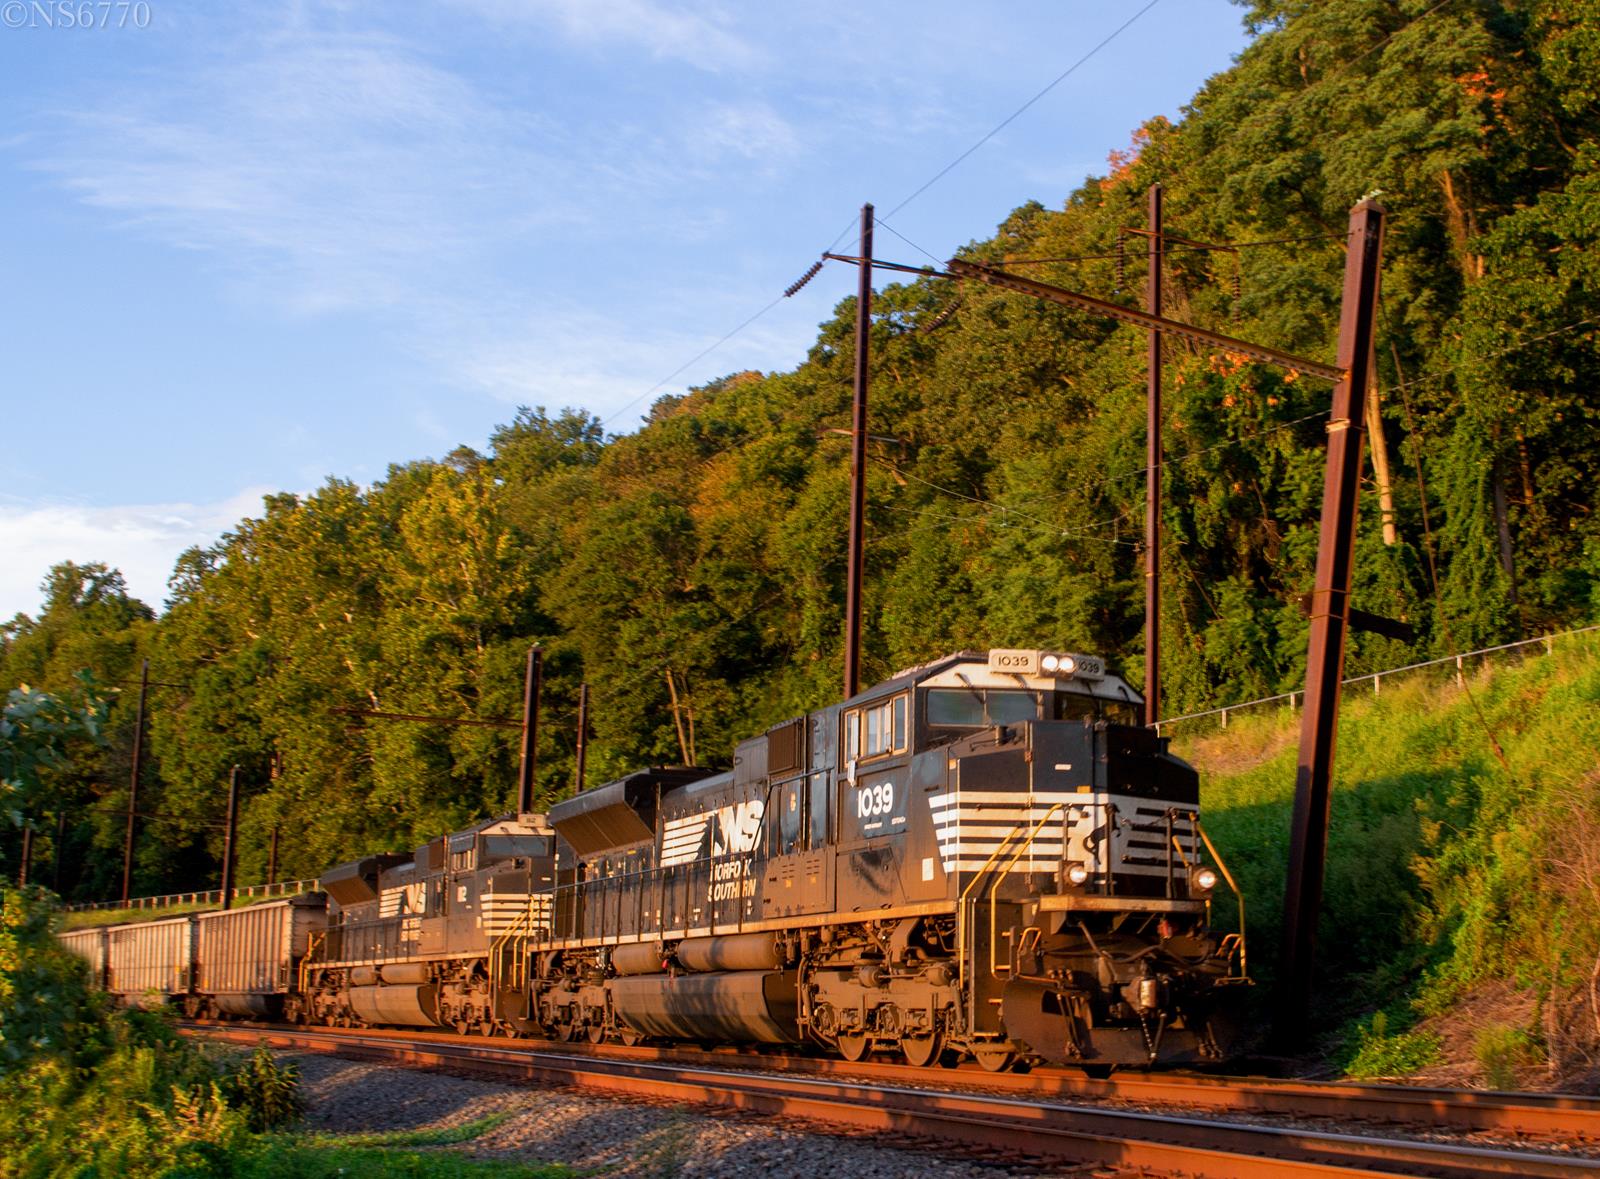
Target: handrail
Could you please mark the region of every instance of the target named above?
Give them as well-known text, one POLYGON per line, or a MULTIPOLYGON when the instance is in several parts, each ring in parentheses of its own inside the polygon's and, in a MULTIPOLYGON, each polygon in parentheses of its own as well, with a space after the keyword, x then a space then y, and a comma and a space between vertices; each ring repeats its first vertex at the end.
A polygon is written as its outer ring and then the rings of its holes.
POLYGON ((308 943, 306 952, 301 958, 298 970, 299 993, 303 997, 310 993, 308 982, 309 971, 313 968, 316 951, 319 946, 325 942, 327 934, 325 930, 312 932, 308 943))
MULTIPOLYGON (((1032 846, 1034 840, 1040 830, 1057 812, 1065 809, 1069 805, 1065 803, 1055 803, 1051 807, 1044 816, 1033 825, 1025 840, 1020 841, 1018 849, 1013 855, 1003 871, 996 873, 995 880, 998 882, 1008 875, 1024 850, 1032 846)), ((991 888, 990 913, 990 973, 992 978, 999 978, 996 956, 996 922, 997 904, 991 896, 998 887, 997 883, 991 888)))
POLYGON ((1223 859, 1201 824, 1197 813, 1193 825, 1221 871, 1236 899, 1239 912, 1239 922, 1240 978, 1248 980, 1245 912, 1245 903, 1242 893, 1223 859))
MULTIPOLYGON (((958 900, 957 913, 957 944, 965 959, 970 953, 972 970, 968 980, 968 1004, 967 1023, 969 1032, 976 1028, 976 983, 977 963, 975 948, 971 943, 967 910, 970 902, 975 919, 977 900, 971 897, 972 892, 981 884, 999 858, 1017 839, 1025 824, 1018 824, 1004 836, 983 866, 963 890, 958 900)), ((1029 833, 1025 845, 1030 845, 1036 832, 1057 811, 1069 804, 1056 803, 1029 833)), ((991 972, 993 972, 993 928, 994 910, 991 906, 991 972)), ((1019 854, 1012 857, 1011 864, 1015 863, 1019 854)))

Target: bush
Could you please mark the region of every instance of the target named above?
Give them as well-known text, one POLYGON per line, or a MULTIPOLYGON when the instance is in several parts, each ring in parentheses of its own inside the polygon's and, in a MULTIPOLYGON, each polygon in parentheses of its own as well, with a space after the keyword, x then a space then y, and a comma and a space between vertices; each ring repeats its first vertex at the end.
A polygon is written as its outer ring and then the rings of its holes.
POLYGON ((1479 1030, 1475 1040, 1475 1055, 1484 1073, 1484 1082, 1487 1088, 1495 1090, 1510 1090, 1516 1088, 1518 1071, 1536 1058, 1535 1046, 1531 1037, 1523 1031, 1502 1025, 1495 1025, 1479 1030))
POLYGON ((1369 1024, 1358 1027, 1353 1052, 1345 1067, 1346 1075, 1362 1078, 1408 1076, 1436 1061, 1443 1043, 1437 1035, 1427 1031, 1415 1030, 1389 1034, 1386 1014, 1381 1011, 1374 1014, 1369 1024))
POLYGON ((257 1048, 246 1062, 223 1079, 220 1089, 229 1105, 243 1114, 250 1131, 259 1132, 284 1128, 297 1122, 305 1113, 305 1101, 299 1090, 299 1070, 293 1063, 279 1064, 264 1045, 257 1048))

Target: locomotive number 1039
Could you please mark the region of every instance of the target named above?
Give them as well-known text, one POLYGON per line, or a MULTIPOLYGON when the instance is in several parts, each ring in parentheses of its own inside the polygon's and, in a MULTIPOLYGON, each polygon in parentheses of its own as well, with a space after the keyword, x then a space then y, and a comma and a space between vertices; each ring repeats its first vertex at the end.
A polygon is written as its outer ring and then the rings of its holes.
POLYGON ((875 785, 864 787, 857 793, 857 809, 858 817, 863 818, 887 814, 893 810, 894 800, 894 784, 890 782, 883 782, 875 785))

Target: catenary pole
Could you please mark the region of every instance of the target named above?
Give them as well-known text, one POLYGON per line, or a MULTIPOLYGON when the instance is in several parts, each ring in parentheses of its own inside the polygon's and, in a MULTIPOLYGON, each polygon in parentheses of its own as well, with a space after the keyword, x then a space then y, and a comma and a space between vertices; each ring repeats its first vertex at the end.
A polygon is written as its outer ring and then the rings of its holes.
POLYGON ((589 694, 590 690, 587 681, 580 684, 578 708, 575 767, 576 791, 582 793, 585 783, 587 737, 588 733, 589 694))
POLYGON ((230 771, 228 800, 221 882, 221 909, 230 910, 234 887, 234 866, 236 851, 239 765, 234 765, 230 771))
POLYGON ((1322 514, 1310 619, 1306 687, 1287 878, 1277 1034, 1281 1044, 1293 1044, 1304 1036, 1314 983, 1317 926, 1321 908, 1339 701, 1349 617, 1364 429, 1364 406, 1371 362, 1385 214, 1377 203, 1365 199, 1352 209, 1336 363, 1348 373, 1335 385, 1329 425, 1322 514))
MULTIPOLYGON (((1145 723, 1152 727, 1160 719, 1161 699, 1160 634, 1160 582, 1162 454, 1161 424, 1162 412, 1162 333, 1154 328, 1148 332, 1147 383, 1147 472, 1145 537, 1146 625, 1145 723)), ((1159 183, 1150 186, 1148 197, 1148 256, 1147 309, 1152 316, 1162 315, 1164 250, 1162 189, 1159 183)))
POLYGON ((132 763, 126 820, 124 855, 124 866, 121 899, 125 905, 130 898, 134 848, 136 815, 141 774, 143 737, 149 681, 149 662, 146 658, 142 663, 132 754, 132 763))
POLYGON ((861 631, 867 425, 867 403, 869 375, 872 290, 873 205, 869 203, 862 206, 852 431, 851 497, 849 530, 844 667, 844 695, 847 699, 855 695, 859 686, 859 654, 861 631))
POLYGON ((526 666, 523 719, 519 770, 518 815, 532 814, 537 752, 539 713, 539 701, 542 677, 542 649, 536 644, 529 649, 526 666))

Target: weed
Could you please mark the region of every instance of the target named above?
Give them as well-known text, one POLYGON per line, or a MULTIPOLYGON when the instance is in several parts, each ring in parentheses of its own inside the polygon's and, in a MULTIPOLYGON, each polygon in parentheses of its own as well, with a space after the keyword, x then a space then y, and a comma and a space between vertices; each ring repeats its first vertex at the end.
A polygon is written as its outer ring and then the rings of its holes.
POLYGON ((1483 1070, 1485 1086, 1495 1090, 1509 1090, 1516 1088, 1518 1071, 1536 1058, 1536 1047, 1531 1037, 1521 1030, 1501 1025, 1492 1025, 1479 1030, 1474 1045, 1476 1059, 1483 1070))

